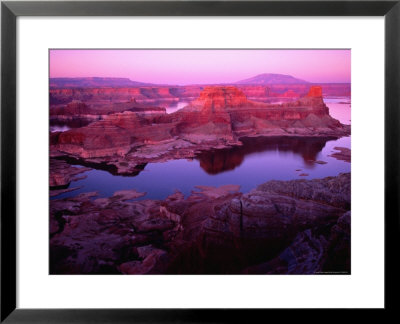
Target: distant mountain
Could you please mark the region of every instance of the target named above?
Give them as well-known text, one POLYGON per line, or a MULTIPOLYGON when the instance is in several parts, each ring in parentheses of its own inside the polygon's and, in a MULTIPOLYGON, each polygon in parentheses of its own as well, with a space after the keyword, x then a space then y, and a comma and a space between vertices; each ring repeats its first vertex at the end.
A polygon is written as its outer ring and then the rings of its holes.
POLYGON ((251 78, 250 78, 236 82, 235 84, 247 84, 258 85, 279 84, 306 84, 310 82, 303 80, 301 80, 289 75, 277 74, 268 73, 264 73, 251 78))
POLYGON ((50 88, 75 88, 80 87, 84 88, 99 87, 129 87, 146 86, 150 86, 154 84, 133 81, 127 78, 98 77, 82 77, 80 78, 50 78, 50 88))

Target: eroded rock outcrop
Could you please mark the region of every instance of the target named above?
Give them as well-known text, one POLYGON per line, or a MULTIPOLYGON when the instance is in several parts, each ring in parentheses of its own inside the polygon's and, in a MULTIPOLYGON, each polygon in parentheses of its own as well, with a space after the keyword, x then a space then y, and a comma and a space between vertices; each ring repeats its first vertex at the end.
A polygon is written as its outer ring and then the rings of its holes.
POLYGON ((217 188, 200 186, 186 199, 179 191, 162 201, 145 200, 133 201, 128 200, 141 195, 135 191, 120 192, 109 198, 96 198, 96 193, 81 194, 73 198, 53 200, 50 209, 50 257, 51 273, 124 273, 128 274, 181 273, 321 273, 328 271, 350 273, 350 174, 341 174, 336 177, 310 180, 270 181, 245 194, 241 193, 238 186, 230 185, 217 188))
POLYGON ((79 176, 80 174, 90 170, 90 168, 80 167, 74 167, 63 161, 62 160, 50 159, 50 170, 51 170, 49 178, 49 184, 50 188, 63 189, 67 188, 71 181, 80 179, 85 176, 79 176))
POLYGON ((330 156, 343 161, 351 163, 351 151, 349 148, 343 147, 334 147, 334 150, 337 152, 332 153, 330 156))
MULTIPOLYGON (((135 84, 129 86, 126 84, 116 84, 112 87, 96 86, 86 86, 78 83, 72 84, 62 84, 64 83, 53 84, 50 90, 50 105, 66 104, 74 100, 79 100, 84 101, 89 104, 93 104, 123 102, 135 98, 137 102, 150 104, 157 103, 166 103, 177 102, 181 100, 188 101, 198 98, 204 86, 200 85, 178 86, 154 86, 135 84)), ((257 101, 267 102, 271 99, 292 97, 303 96, 307 94, 311 85, 309 83, 297 84, 283 84, 275 83, 266 85, 258 84, 234 85, 245 93, 249 99, 257 101)), ((335 83, 333 84, 322 84, 322 88, 324 96, 351 96, 351 83, 345 83, 341 84, 335 83)))

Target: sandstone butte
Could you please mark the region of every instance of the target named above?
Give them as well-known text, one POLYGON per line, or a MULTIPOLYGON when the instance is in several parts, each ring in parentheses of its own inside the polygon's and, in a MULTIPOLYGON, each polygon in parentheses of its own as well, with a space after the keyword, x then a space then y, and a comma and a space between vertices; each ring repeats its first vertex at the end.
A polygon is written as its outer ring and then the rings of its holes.
MULTIPOLYGON (((129 109, 130 105, 119 107, 125 111, 94 117, 98 118, 86 126, 62 132, 50 133, 50 153, 52 157, 63 156, 96 164, 105 164, 116 168, 116 173, 127 173, 136 172, 137 165, 149 162, 165 161, 169 159, 194 157, 198 152, 241 144, 240 137, 269 136, 309 136, 318 137, 329 136, 338 138, 350 134, 350 126, 344 125, 329 115, 329 110, 323 100, 321 86, 312 86, 306 96, 281 104, 268 104, 249 100, 241 89, 231 86, 210 86, 204 88, 199 97, 182 109, 172 114, 166 114, 162 108, 152 113, 143 113, 147 110, 129 109)), ((90 110, 78 103, 74 103, 68 108, 71 113, 82 113, 86 116, 90 115, 90 110)))

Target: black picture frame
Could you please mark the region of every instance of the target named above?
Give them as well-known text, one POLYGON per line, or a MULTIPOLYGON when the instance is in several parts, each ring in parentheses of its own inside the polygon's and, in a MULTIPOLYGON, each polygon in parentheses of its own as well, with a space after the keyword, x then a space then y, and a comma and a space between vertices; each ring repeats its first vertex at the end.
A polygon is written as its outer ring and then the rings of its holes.
MULTIPOLYGON (((400 200, 399 189, 400 174, 399 169, 400 145, 399 141, 400 107, 400 0, 389 1, 275 1, 104 1, 61 1, 5 1, 1 3, 1 322, 10 323, 95 323, 191 322, 238 322, 244 318, 256 320, 264 317, 267 310, 238 310, 216 309, 212 310, 162 309, 24 309, 16 308, 16 217, 16 107, 16 19, 20 16, 385 16, 385 22, 385 311, 396 311, 397 306, 396 297, 399 279, 395 263, 398 257, 400 200)), ((380 309, 378 317, 383 314, 380 309)), ((304 311, 297 310, 301 315, 304 311)))

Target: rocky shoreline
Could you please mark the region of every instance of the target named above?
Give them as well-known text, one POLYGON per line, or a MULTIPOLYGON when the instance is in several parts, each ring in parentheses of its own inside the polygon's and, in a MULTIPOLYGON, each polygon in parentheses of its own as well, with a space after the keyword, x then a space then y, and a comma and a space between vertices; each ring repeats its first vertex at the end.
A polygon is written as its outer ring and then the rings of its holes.
POLYGON ((330 156, 343 161, 351 163, 351 151, 349 148, 341 147, 334 147, 334 150, 338 151, 333 153, 330 156))
POLYGON ((132 200, 144 194, 132 190, 121 191, 108 198, 97 198, 95 193, 86 193, 70 198, 52 200, 50 207, 50 274, 208 274, 253 273, 320 274, 329 272, 350 273, 350 220, 351 198, 350 172, 339 176, 310 180, 268 181, 246 194, 239 192, 239 186, 228 185, 217 188, 200 186, 186 198, 179 191, 163 200, 132 200))

